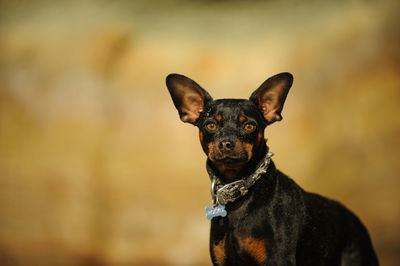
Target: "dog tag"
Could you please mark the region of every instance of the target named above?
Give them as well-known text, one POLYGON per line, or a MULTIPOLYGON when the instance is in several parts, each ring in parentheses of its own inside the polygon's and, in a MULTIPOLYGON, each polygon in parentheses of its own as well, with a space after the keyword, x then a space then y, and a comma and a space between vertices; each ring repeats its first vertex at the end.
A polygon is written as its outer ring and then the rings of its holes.
POLYGON ((207 219, 210 220, 215 217, 219 216, 224 217, 228 214, 227 213, 225 209, 225 205, 223 205, 219 204, 219 205, 215 207, 210 207, 208 205, 205 209, 207 215, 206 216, 207 219))

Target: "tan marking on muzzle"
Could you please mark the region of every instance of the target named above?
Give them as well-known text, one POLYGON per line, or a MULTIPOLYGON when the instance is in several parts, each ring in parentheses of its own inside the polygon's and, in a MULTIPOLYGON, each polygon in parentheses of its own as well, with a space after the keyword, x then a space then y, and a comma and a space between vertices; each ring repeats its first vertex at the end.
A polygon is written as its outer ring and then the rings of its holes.
POLYGON ((252 153, 253 149, 253 144, 247 143, 243 143, 243 146, 247 154, 247 157, 248 161, 252 158, 253 152, 252 153))
POLYGON ((258 134, 257 139, 257 143, 261 143, 261 142, 263 138, 263 133, 260 131, 258 134))
POLYGON ((208 148, 208 156, 213 162, 214 152, 214 144, 215 143, 211 142, 210 143, 209 142, 207 146, 208 148))

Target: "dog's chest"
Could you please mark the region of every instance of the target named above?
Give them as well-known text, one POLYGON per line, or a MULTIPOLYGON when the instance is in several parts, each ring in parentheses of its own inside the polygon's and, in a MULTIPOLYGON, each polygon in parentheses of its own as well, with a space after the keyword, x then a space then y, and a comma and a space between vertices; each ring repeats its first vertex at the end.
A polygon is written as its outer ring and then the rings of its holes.
POLYGON ((263 264, 267 260, 268 248, 268 235, 256 233, 259 232, 265 232, 266 222, 259 219, 254 219, 254 212, 249 212, 248 202, 244 202, 240 207, 234 209, 228 208, 228 215, 223 218, 213 219, 211 227, 211 237, 213 238, 211 241, 211 251, 215 260, 218 265, 238 265, 252 261, 257 264, 263 264))

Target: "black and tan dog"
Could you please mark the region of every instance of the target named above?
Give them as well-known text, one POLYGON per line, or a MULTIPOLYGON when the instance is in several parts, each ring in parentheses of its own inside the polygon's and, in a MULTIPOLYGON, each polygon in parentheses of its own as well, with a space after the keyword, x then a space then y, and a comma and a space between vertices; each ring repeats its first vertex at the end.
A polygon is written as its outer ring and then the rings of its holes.
POLYGON ((210 248, 213 265, 304 265, 311 266, 334 265, 379 265, 368 232, 357 217, 338 202, 304 191, 291 179, 276 169, 264 139, 264 131, 267 126, 282 119, 281 112, 287 95, 293 81, 293 76, 289 73, 281 73, 269 78, 251 95, 249 100, 241 99, 225 99, 213 100, 211 96, 193 80, 178 74, 169 74, 166 80, 167 86, 182 121, 193 124, 199 128, 200 139, 202 147, 207 156, 207 169, 212 181, 213 208, 207 207, 208 217, 211 221, 210 248))

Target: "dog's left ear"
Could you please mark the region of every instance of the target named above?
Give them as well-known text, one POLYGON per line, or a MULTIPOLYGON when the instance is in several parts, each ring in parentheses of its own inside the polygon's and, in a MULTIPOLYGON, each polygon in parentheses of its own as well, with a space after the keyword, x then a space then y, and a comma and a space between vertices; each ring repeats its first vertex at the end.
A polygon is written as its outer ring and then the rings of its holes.
POLYGON ((253 92, 249 99, 258 106, 267 122, 269 124, 273 123, 273 122, 282 120, 281 112, 288 93, 292 85, 293 81, 293 76, 289 73, 285 72, 273 76, 264 81, 258 89, 253 92))

